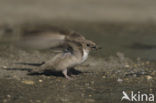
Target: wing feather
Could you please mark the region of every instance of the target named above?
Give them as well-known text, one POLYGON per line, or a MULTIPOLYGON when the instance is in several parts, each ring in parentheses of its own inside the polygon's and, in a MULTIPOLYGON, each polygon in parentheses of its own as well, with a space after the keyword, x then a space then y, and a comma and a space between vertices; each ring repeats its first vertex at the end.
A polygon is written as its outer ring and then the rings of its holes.
POLYGON ((19 43, 18 44, 22 47, 27 47, 35 49, 44 49, 56 47, 64 44, 65 42, 65 35, 60 35, 62 34, 58 33, 53 32, 55 33, 49 32, 50 33, 46 32, 48 33, 42 33, 38 35, 26 36, 22 38, 21 39, 19 43))
POLYGON ((28 29, 23 30, 23 32, 21 32, 22 36, 21 37, 20 42, 18 42, 18 45, 21 47, 26 47, 34 49, 45 49, 52 48, 63 47, 69 44, 67 43, 70 42, 75 42, 79 43, 83 41, 85 38, 85 37, 78 33, 68 29, 69 30, 61 29, 60 29, 56 27, 51 27, 47 28, 47 27, 42 28, 40 27, 39 29, 33 28, 26 30, 28 29))

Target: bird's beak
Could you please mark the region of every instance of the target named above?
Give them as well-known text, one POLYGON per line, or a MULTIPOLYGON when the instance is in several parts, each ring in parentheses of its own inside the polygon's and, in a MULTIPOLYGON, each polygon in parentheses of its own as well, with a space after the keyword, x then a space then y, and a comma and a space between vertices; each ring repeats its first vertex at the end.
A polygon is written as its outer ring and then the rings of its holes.
POLYGON ((92 49, 96 49, 98 47, 94 46, 93 45, 92 49))
POLYGON ((94 50, 98 50, 103 48, 99 46, 98 46, 94 46, 92 47, 94 50))

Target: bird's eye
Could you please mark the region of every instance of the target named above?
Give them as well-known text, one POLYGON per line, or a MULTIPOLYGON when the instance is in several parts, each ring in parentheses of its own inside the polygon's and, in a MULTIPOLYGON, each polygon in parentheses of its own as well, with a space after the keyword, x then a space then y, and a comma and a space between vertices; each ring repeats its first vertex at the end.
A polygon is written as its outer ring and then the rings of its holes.
POLYGON ((88 48, 90 45, 91 44, 87 44, 88 48))

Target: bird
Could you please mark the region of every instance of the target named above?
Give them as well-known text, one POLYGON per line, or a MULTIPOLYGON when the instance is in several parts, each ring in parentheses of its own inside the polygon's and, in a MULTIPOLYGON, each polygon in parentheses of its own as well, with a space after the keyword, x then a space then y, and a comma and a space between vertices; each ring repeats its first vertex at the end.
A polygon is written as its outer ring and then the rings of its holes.
POLYGON ((45 69, 57 71, 61 71, 65 78, 69 79, 69 80, 73 79, 68 75, 68 71, 69 69, 79 65, 86 61, 90 52, 90 51, 98 49, 96 43, 92 41, 87 39, 81 34, 72 30, 62 29, 58 27, 52 26, 50 27, 41 27, 41 29, 36 29, 32 28, 27 30, 23 30, 22 35, 23 35, 22 38, 18 44, 22 45, 22 46, 31 48, 40 49, 45 49, 50 48, 52 49, 61 48, 61 52, 58 52, 52 59, 48 60, 42 65, 39 67, 34 69, 35 72, 44 71, 45 69))

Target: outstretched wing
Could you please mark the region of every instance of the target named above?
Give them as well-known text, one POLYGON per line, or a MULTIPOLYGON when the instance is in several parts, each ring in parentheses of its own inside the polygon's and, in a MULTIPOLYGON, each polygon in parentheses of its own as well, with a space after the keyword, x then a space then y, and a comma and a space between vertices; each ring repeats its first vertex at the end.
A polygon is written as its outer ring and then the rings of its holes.
POLYGON ((45 33, 41 33, 34 35, 30 35, 22 37, 21 38, 19 42, 18 41, 18 45, 22 47, 26 47, 36 49, 45 49, 59 46, 63 45, 65 42, 65 35, 59 34, 61 33, 53 32, 43 32, 45 33))
POLYGON ((63 47, 69 44, 67 43, 70 42, 75 42, 79 43, 83 41, 86 38, 80 34, 75 32, 71 30, 66 29, 65 31, 65 29, 61 29, 57 27, 41 27, 36 29, 34 29, 34 28, 26 30, 25 30, 21 33, 22 35, 20 42, 18 42, 18 45, 22 47, 26 47, 36 49, 45 49, 50 48, 61 47, 59 46, 63 47))

